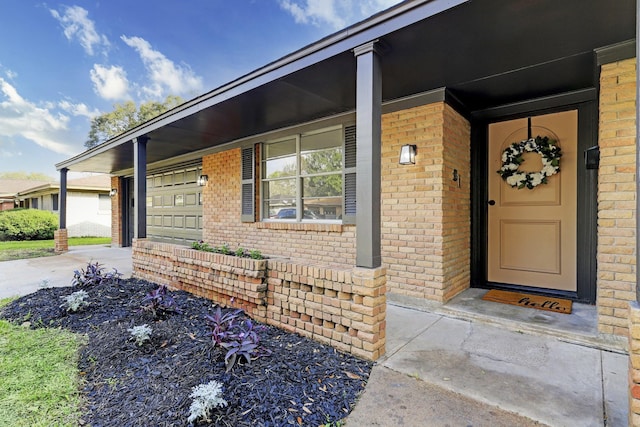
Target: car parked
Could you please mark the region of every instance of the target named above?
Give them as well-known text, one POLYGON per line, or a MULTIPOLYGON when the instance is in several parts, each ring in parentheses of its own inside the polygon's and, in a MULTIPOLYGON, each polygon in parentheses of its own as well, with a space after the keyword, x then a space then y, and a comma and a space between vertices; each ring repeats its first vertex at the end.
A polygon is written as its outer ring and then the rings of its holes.
MULTIPOLYGON (((277 219, 296 219, 297 209, 295 208, 283 208, 278 211, 275 217, 277 219)), ((318 216, 313 212, 309 210, 303 210, 303 219, 318 219, 318 216)))

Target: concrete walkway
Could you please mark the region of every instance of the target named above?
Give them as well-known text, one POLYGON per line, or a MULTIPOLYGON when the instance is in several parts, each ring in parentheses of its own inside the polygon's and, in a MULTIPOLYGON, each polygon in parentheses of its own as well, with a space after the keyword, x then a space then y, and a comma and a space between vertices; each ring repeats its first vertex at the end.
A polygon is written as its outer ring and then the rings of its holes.
POLYGON ((419 310, 387 304, 387 355, 375 366, 366 390, 347 421, 347 427, 366 426, 422 425, 427 426, 510 426, 535 425, 533 421, 550 426, 626 426, 628 410, 627 387, 628 358, 626 354, 568 342, 552 336, 518 332, 477 320, 471 321, 419 310))
MULTIPOLYGON (((614 345, 599 346, 597 339, 589 339, 589 332, 580 328, 581 319, 588 317, 589 308, 576 306, 576 317, 555 320, 534 310, 509 306, 478 305, 477 290, 470 290, 473 296, 463 295, 456 304, 436 307, 408 308, 392 303, 387 305, 387 354, 374 368, 365 391, 346 423, 348 427, 370 426, 524 426, 545 424, 551 426, 626 426, 628 410, 627 386, 628 356, 614 345), (557 321, 566 324, 579 333, 542 333, 533 326, 536 321, 548 324, 557 321), (494 308, 505 310, 511 320, 507 323, 481 316, 494 308), (512 320, 519 315, 526 316, 521 328, 512 320), (475 305, 473 315, 469 313, 471 304, 475 305)), ((131 274, 131 249, 100 246, 74 247, 63 255, 25 260, 0 262, 0 298, 28 294, 46 286, 69 286, 74 270, 96 261, 108 269, 115 268, 129 278, 131 274)))
POLYGON ((89 262, 98 262, 110 272, 115 267, 126 278, 130 277, 132 271, 131 248, 113 248, 103 245, 81 246, 71 247, 69 251, 63 254, 55 256, 0 262, 0 298, 25 295, 34 292, 43 287, 70 286, 74 270, 86 267, 89 262))

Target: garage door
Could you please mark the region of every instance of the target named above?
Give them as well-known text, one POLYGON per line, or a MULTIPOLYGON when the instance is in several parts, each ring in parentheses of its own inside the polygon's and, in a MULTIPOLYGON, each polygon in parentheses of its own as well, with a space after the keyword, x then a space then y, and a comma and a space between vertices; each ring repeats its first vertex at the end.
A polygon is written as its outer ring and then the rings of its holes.
POLYGON ((171 170, 155 171, 147 175, 147 237, 152 240, 186 245, 190 246, 192 242, 202 239, 202 187, 197 186, 197 179, 201 172, 201 165, 192 165, 171 170))

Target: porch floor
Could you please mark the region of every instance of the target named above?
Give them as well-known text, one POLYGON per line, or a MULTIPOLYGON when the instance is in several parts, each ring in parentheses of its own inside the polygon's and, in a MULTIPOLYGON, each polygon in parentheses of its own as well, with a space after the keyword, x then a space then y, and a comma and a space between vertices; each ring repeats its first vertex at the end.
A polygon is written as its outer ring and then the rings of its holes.
POLYGON ((573 303, 572 313, 568 315, 561 313, 545 311, 482 300, 483 295, 489 290, 472 288, 466 290, 444 305, 434 303, 429 301, 388 294, 388 301, 395 305, 423 310, 449 317, 481 322, 498 326, 514 331, 555 337, 563 341, 590 346, 605 350, 617 352, 628 352, 628 341, 625 337, 621 337, 599 334, 597 326, 597 307, 593 305, 573 303))

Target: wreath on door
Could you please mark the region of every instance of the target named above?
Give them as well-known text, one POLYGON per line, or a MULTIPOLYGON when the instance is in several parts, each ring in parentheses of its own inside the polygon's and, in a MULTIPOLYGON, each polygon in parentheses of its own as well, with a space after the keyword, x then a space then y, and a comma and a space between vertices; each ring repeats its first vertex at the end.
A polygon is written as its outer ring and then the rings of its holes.
POLYGON ((501 158, 502 162, 502 166, 497 172, 507 184, 514 188, 522 189, 523 188, 533 189, 541 184, 547 184, 547 178, 560 172, 560 159, 562 155, 560 147, 556 146, 556 141, 552 140, 547 137, 535 136, 537 137, 513 143, 504 150, 501 158), (538 153, 541 157, 543 166, 541 170, 537 172, 523 172, 519 171, 520 165, 524 162, 523 155, 526 152, 533 152, 538 153))

